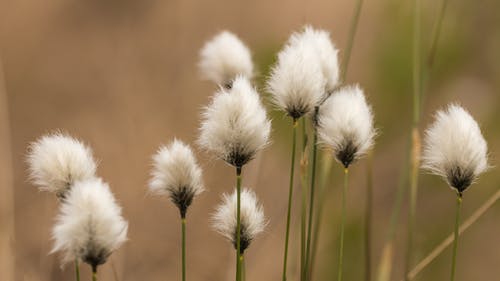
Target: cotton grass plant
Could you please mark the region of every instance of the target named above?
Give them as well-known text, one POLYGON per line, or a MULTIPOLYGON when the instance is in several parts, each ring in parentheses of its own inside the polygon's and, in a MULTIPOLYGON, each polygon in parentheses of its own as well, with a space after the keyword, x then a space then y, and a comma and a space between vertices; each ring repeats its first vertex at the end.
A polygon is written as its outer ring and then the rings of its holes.
POLYGON ((107 258, 126 241, 128 223, 121 217, 121 210, 109 188, 109 186, 96 176, 96 169, 97 165, 93 157, 91 149, 80 141, 65 134, 59 133, 53 133, 42 137, 29 146, 27 158, 31 180, 41 190, 55 193, 61 203, 58 217, 52 233, 54 244, 52 252, 62 252, 62 266, 74 260, 76 280, 80 280, 79 262, 82 261, 89 264, 92 269, 93 280, 97 280, 97 267, 106 262, 107 258))
POLYGON ((182 280, 186 281, 186 216, 188 208, 192 203, 194 198, 204 191, 202 180, 202 171, 198 164, 190 147, 182 142, 175 139, 169 146, 162 146, 153 157, 154 167, 152 173, 152 178, 149 184, 150 191, 156 195, 167 196, 179 210, 181 221, 182 245, 182 280))
POLYGON ((435 121, 425 133, 422 167, 428 171, 443 178, 457 195, 457 203, 454 233, 454 242, 450 277, 452 281, 455 279, 456 258, 457 254, 460 217, 460 211, 462 203, 463 194, 478 177, 481 174, 488 169, 488 165, 487 144, 483 137, 478 124, 466 110, 457 105, 450 105, 445 110, 441 110, 436 113, 435 121))
POLYGON ((319 140, 323 145, 331 150, 335 158, 344 168, 344 187, 342 191, 342 203, 338 268, 338 281, 342 280, 344 235, 344 229, 346 217, 346 196, 348 185, 348 173, 350 165, 365 155, 373 145, 373 140, 376 134, 373 124, 373 114, 371 108, 367 103, 362 90, 357 86, 349 86, 342 88, 335 92, 321 105, 318 115, 318 126, 319 140))
POLYGON ((240 237, 241 233, 240 215, 242 170, 243 166, 253 159, 258 151, 264 148, 269 142, 269 138, 271 127, 271 123, 261 102, 259 95, 248 79, 242 76, 239 76, 233 81, 231 89, 221 87, 219 91, 214 96, 210 105, 206 107, 202 115, 202 122, 198 141, 201 147, 212 153, 218 158, 223 160, 236 169, 236 210, 237 208, 236 217, 237 222, 236 233, 236 280, 241 281, 241 241, 240 237))
MULTIPOLYGON (((329 33, 323 30, 315 29, 310 26, 305 26, 302 31, 293 33, 278 55, 276 64, 273 68, 267 84, 268 89, 276 106, 287 113, 292 119, 292 154, 286 228, 282 281, 286 280, 289 234, 293 188, 297 127, 299 119, 306 115, 312 116, 314 126, 318 107, 321 103, 337 85, 339 76, 339 71, 337 55, 338 52, 331 41, 329 33)), ((310 192, 309 215, 307 234, 302 229, 301 246, 301 280, 304 280, 309 273, 310 247, 314 201, 315 170, 316 162, 316 131, 314 127, 313 157, 310 192)), ((305 211, 302 215, 303 229, 305 228, 305 211)), ((305 128, 305 122, 301 125, 305 128)), ((306 208, 303 202, 303 210, 306 208)))

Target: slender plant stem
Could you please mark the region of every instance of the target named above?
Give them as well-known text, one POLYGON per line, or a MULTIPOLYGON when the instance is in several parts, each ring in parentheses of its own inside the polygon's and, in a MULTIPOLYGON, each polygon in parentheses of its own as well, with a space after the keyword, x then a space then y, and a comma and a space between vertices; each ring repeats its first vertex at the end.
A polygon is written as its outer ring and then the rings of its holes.
POLYGON ((237 182, 236 186, 237 190, 237 212, 236 221, 237 219, 236 237, 237 241, 236 242, 236 279, 237 281, 241 281, 241 258, 240 260, 241 252, 241 221, 240 217, 241 201, 241 167, 236 167, 236 172, 237 182))
POLYGON ((356 32, 357 30, 357 26, 359 22, 359 19, 363 2, 363 0, 357 0, 355 8, 354 15, 352 19, 348 37, 348 40, 343 61, 342 68, 341 82, 343 83, 344 82, 346 77, 352 49, 356 32))
POLYGON ((182 238, 182 281, 186 281, 186 219, 187 218, 183 217, 181 219, 182 238))
POLYGON ((441 2, 441 6, 433 33, 432 39, 428 56, 428 68, 432 68, 434 61, 438 41, 440 36, 442 23, 446 9, 448 1, 449 0, 444 0, 441 2))
POLYGON ((456 263, 456 259, 458 246, 459 233, 460 215, 461 208, 462 202, 462 193, 458 192, 457 193, 457 200, 456 215, 454 231, 454 236, 453 251, 451 269, 451 276, 450 280, 453 281, 455 280, 456 263))
POLYGON ((294 177, 294 173, 296 150, 296 146, 297 124, 298 126, 297 120, 293 117, 292 132, 292 145, 291 160, 290 177, 289 184, 288 207, 287 213, 286 232, 285 238, 284 257, 283 267, 282 280, 286 281, 287 271, 288 248, 289 240, 289 233, 291 217, 291 210, 293 195, 294 177))
POLYGON ((366 188, 365 211, 365 256, 365 281, 371 281, 371 217, 372 219, 371 212, 372 208, 373 186, 372 175, 373 151, 368 154, 367 160, 367 175, 366 173, 367 179, 366 188))
POLYGON ((80 277, 79 264, 78 260, 76 259, 74 263, 75 264, 75 268, 76 280, 79 281, 80 281, 80 277))
POLYGON ((301 118, 302 136, 302 148, 301 171, 302 200, 301 205, 301 255, 300 280, 304 281, 306 276, 305 275, 306 245, 306 224, 307 202, 307 170, 308 162, 307 147, 308 139, 305 118, 301 118))
POLYGON ((306 280, 309 275, 310 267, 311 267, 310 262, 310 245, 311 241, 312 225, 314 209, 315 187, 316 162, 317 160, 317 132, 315 127, 314 131, 313 140, 312 148, 313 146, 312 157, 312 161, 311 166, 312 164, 311 178, 310 195, 308 223, 307 232, 306 252, 305 273, 306 280))
POLYGON ((342 192, 341 218, 340 233, 339 259, 338 260, 338 276, 337 280, 340 281, 342 280, 343 268, 343 259, 344 237, 345 228, 346 214, 346 200, 348 184, 348 168, 344 168, 344 184, 342 192))
POLYGON ((97 281, 97 267, 93 267, 92 272, 92 281, 97 281))
POLYGON ((420 28, 421 12, 421 5, 420 0, 414 0, 413 33, 413 118, 412 141, 412 161, 410 177, 409 211, 407 241, 407 247, 405 267, 405 276, 409 272, 413 256, 413 237, 415 226, 416 209, 418 189, 418 174, 420 150, 420 138, 418 130, 418 127, 420 119, 420 99, 422 87, 421 74, 421 49, 420 44, 421 32, 420 28))
POLYGON ((326 201, 327 195, 327 190, 326 186, 328 181, 331 174, 330 171, 332 167, 333 162, 333 158, 329 155, 325 155, 322 159, 323 159, 321 167, 322 167, 322 170, 319 185, 319 192, 317 208, 317 212, 315 213, 315 217, 313 231, 311 255, 311 261, 310 259, 311 267, 310 274, 308 279, 312 281, 312 275, 316 261, 317 252, 319 241, 321 225, 323 215, 324 207, 326 201))
POLYGON ((245 261, 243 253, 240 257, 241 268, 242 274, 242 281, 246 281, 246 266, 245 261))
MULTIPOLYGON (((411 280, 416 277, 416 276, 442 253, 447 247, 451 245, 454 240, 454 233, 452 233, 429 253, 426 257, 419 262, 408 274, 408 279, 411 280)), ((500 188, 491 196, 466 220, 464 222, 459 228, 459 235, 463 233, 466 230, 472 225, 496 203, 500 198, 500 188)))

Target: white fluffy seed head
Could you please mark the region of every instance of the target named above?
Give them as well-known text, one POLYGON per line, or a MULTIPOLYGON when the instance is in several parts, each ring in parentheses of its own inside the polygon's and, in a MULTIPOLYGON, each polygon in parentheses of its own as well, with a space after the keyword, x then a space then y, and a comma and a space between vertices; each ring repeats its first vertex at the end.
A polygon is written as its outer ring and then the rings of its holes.
POLYGON ((434 123, 427 129, 425 133, 422 163, 423 168, 431 172, 444 178, 452 188, 456 189, 460 193, 466 190, 477 178, 482 173, 488 169, 487 143, 483 137, 479 126, 470 114, 460 106, 452 104, 445 109, 437 112, 434 123))
POLYGON ((122 218, 121 210, 109 188, 108 184, 104 183, 101 179, 96 178, 94 179, 76 182, 68 194, 66 200, 62 203, 60 212, 53 230, 53 238, 55 242, 52 252, 62 252, 63 264, 76 260, 79 260, 87 263, 94 267, 104 263, 111 253, 117 249, 126 241, 127 237, 128 223, 122 218))
POLYGON ((337 160, 347 168, 352 162, 361 157, 372 147, 374 138, 376 133, 373 124, 373 114, 371 109, 366 100, 362 90, 357 86, 347 86, 333 93, 320 107, 318 115, 318 132, 320 142, 332 149, 337 160))
POLYGON ((267 117, 267 114, 261 102, 259 95, 252 86, 247 78, 240 76, 234 80, 232 88, 228 90, 223 88, 215 95, 211 103, 205 110, 202 115, 202 122, 200 130, 199 144, 205 149, 212 152, 219 158, 236 167, 241 167, 253 158, 257 152, 268 144, 271 126, 271 123, 267 117))
POLYGON ((92 155, 91 149, 78 140, 64 134, 57 133, 44 136, 39 139, 30 145, 27 157, 27 161, 29 165, 30 177, 33 183, 38 186, 40 190, 42 190, 56 193, 60 198, 64 198, 66 193, 74 182, 86 180, 95 177, 96 167, 96 163, 92 155))
POLYGON ((325 94, 325 88, 326 82, 322 74, 322 70, 319 63, 317 63, 317 55, 313 46, 304 42, 299 42, 295 44, 288 43, 278 55, 277 63, 272 69, 270 78, 267 83, 267 87, 272 96, 274 104, 279 108, 287 112, 288 115, 296 119, 312 112, 315 106, 319 105, 325 94))
MULTIPOLYGON (((240 228, 240 248, 242 253, 246 250, 252 241, 264 230, 266 223, 263 207, 259 203, 255 194, 251 189, 243 188, 241 193, 240 218, 241 223, 240 228)), ((231 194, 223 194, 222 202, 218 207, 213 216, 213 226, 216 231, 232 242, 235 249, 237 240, 236 236, 237 230, 237 197, 236 190, 231 194)))
POLYGON ((335 89, 339 82, 339 74, 338 51, 332 42, 328 31, 320 29, 315 29, 310 26, 305 26, 302 32, 293 34, 290 40, 290 44, 294 45, 301 44, 307 44, 311 45, 318 57, 323 76, 326 82, 326 91, 329 93, 335 89))
POLYGON ((154 166, 151 179, 149 185, 151 192, 160 195, 165 195, 169 196, 172 202, 179 208, 182 217, 185 217, 187 209, 191 204, 193 199, 204 190, 202 180, 202 171, 198 164, 190 147, 182 142, 175 139, 170 145, 161 147, 153 157, 154 166))
POLYGON ((229 87, 234 79, 239 75, 249 78, 252 78, 253 72, 253 65, 250 52, 246 45, 235 35, 228 31, 223 31, 214 37, 204 45, 200 52, 200 61, 199 66, 203 77, 214 82, 219 85, 229 87))

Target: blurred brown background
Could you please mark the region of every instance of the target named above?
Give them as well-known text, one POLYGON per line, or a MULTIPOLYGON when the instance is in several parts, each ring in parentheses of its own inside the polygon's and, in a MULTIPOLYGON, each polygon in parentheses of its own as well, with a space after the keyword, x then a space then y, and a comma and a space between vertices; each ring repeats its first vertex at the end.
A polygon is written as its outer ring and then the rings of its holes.
MULTIPOLYGON (((120 280, 180 280, 180 227, 177 210, 167 201, 146 195, 151 156, 160 144, 167 143, 176 137, 188 142, 196 141, 200 109, 207 103, 215 88, 210 82, 200 81, 197 68, 198 50, 216 32, 227 29, 239 35, 252 50, 259 75, 255 81, 261 85, 275 54, 291 32, 308 23, 328 30, 343 55, 355 1, 257 1, 61 0, 0 0, 0 280, 74 280, 72 265, 61 270, 57 255, 50 255, 50 233, 58 205, 53 195, 38 192, 28 181, 24 159, 27 144, 43 134, 60 128, 91 145, 100 162, 98 174, 110 183, 130 223, 129 240, 100 271, 100 280, 113 280, 113 266, 120 280)), ((382 133, 377 141, 374 170, 375 187, 373 217, 373 262, 376 267, 387 231, 398 182, 405 162, 411 115, 411 54, 412 34, 411 1, 377 0, 364 2, 347 80, 362 84, 374 107, 378 126, 382 133)), ((490 147, 492 164, 498 166, 500 143, 500 3, 496 0, 473 1, 450 1, 445 17, 434 68, 429 76, 423 107, 423 130, 433 111, 455 100, 468 108, 481 124, 490 147)), ((244 172, 244 185, 254 188, 263 203, 270 222, 266 232, 254 242, 247 254, 247 280, 277 280, 281 275, 289 154, 289 120, 281 113, 273 112, 273 143, 244 172)), ((209 217, 223 192, 230 192, 234 180, 231 168, 199 151, 208 191, 195 202, 188 214, 188 280, 233 280, 234 258, 230 244, 210 229, 209 217)), ((498 203, 461 237, 457 280, 500 280, 500 207, 498 203)), ((422 257, 451 232, 454 218, 454 196, 442 181, 432 176, 421 175, 416 239, 417 257, 422 257)), ((349 196, 345 280, 362 280, 363 241, 362 237, 365 193, 365 160, 354 166, 349 196)), ((336 269, 337 243, 337 222, 339 211, 339 166, 335 165, 334 180, 329 190, 316 274, 316 280, 333 280, 336 269)), ((494 167, 466 194, 463 212, 464 219, 499 188, 500 179, 494 167)), ((416 280, 441 280, 448 278, 450 249, 422 272, 416 280)), ((397 241, 393 280, 402 278, 406 213, 404 204, 397 241)), ((424 1, 423 46, 427 48, 440 1, 424 1)), ((298 212, 294 212, 289 280, 296 280, 298 241, 298 212)), ((89 269, 84 266, 82 280, 89 280, 89 269)))

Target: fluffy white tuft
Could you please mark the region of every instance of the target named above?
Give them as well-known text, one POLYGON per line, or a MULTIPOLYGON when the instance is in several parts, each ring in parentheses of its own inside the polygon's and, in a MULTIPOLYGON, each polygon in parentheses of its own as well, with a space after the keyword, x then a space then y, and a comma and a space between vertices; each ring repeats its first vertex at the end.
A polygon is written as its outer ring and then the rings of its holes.
POLYGON ((101 179, 96 178, 89 180, 76 182, 68 194, 67 198, 63 203, 56 223, 53 229, 53 238, 55 242, 52 252, 62 251, 63 255, 63 264, 76 260, 81 260, 93 266, 97 266, 104 263, 111 253, 118 248, 126 241, 127 237, 128 223, 122 218, 121 209, 117 204, 114 197, 109 188, 108 184, 104 183, 101 179))
POLYGON ((204 78, 211 80, 217 84, 223 86, 229 86, 234 79, 239 75, 245 76, 250 79, 253 74, 253 65, 250 52, 246 45, 235 35, 232 33, 227 31, 223 31, 206 43, 200 52, 200 60, 199 67, 204 78))
POLYGON ((185 215, 186 210, 192 202, 192 200, 204 190, 202 180, 202 171, 198 164, 190 147, 177 139, 167 147, 163 146, 159 150, 153 157, 154 167, 149 185, 151 191, 156 194, 161 195, 168 195, 172 201, 181 211, 181 215, 185 215))
POLYGON ((315 29, 310 26, 305 26, 302 32, 293 34, 290 40, 290 44, 294 45, 305 44, 312 45, 319 59, 319 64, 321 68, 323 76, 326 81, 326 91, 329 93, 335 89, 339 82, 339 74, 338 51, 331 40, 329 32, 321 29, 315 29))
POLYGON ((320 142, 333 149, 337 160, 347 167, 355 160, 363 156, 372 147, 375 134, 375 130, 373 126, 373 116, 372 111, 366 100, 362 90, 357 86, 349 86, 340 89, 334 93, 320 106, 318 118, 318 131, 320 142))
POLYGON ((30 145, 27 158, 30 172, 30 177, 34 184, 39 186, 40 190, 50 191, 55 193, 60 197, 64 198, 66 192, 74 182, 85 180, 95 177, 96 168, 96 164, 93 158, 91 149, 78 140, 66 135, 57 133, 47 135, 42 137, 30 145))
POLYGON ((271 126, 271 123, 267 117, 266 111, 261 102, 259 95, 251 85, 247 78, 240 76, 235 79, 232 88, 228 90, 223 88, 215 95, 210 105, 207 107, 202 115, 203 120, 200 130, 199 144, 204 148, 212 152, 218 157, 230 164, 237 167, 241 167, 254 157, 256 152, 268 144, 271 126))
MULTIPOLYGON (((242 252, 248 247, 252 240, 264 230, 266 223, 263 207, 259 203, 255 194, 252 190, 243 187, 241 194, 240 216, 241 222, 240 230, 241 228, 240 243, 242 252)), ((237 215, 237 195, 235 190, 231 195, 227 194, 223 194, 222 202, 218 207, 213 216, 213 226, 216 231, 232 242, 236 249, 237 215)))
POLYGON ((450 105, 444 110, 440 110, 436 114, 434 123, 428 128, 425 134, 423 155, 422 160, 423 167, 429 171, 444 178, 452 188, 455 188, 460 193, 469 187, 480 174, 488 169, 487 143, 483 137, 479 126, 470 114, 460 106, 456 105, 450 105))
POLYGON ((297 119, 306 114, 311 113, 316 106, 320 104, 325 94, 325 89, 326 81, 323 79, 321 67, 317 62, 317 55, 314 48, 309 44, 302 42, 299 44, 287 44, 284 48, 278 55, 277 63, 272 69, 270 78, 267 83, 268 90, 272 94, 272 98, 275 105, 288 113, 292 117, 297 119))

